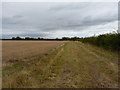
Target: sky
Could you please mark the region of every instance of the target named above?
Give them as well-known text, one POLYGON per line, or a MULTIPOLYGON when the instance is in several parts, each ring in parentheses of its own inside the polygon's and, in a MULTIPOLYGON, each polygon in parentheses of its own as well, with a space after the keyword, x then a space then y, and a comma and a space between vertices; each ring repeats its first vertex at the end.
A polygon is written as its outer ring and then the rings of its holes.
POLYGON ((49 38, 53 38, 70 37, 75 37, 73 36, 81 37, 85 37, 102 34, 112 32, 118 29, 118 3, 116 2, 3 2, 2 5, 2 38, 9 38, 17 36, 26 37, 36 37, 49 38))

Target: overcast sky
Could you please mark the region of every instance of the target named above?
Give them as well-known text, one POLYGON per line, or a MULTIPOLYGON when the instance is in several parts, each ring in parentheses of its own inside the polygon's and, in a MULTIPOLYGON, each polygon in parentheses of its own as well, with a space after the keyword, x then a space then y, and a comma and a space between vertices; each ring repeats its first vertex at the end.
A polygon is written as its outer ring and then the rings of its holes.
POLYGON ((2 28, 2 32, 3 38, 10 38, 14 36, 18 36, 25 37, 27 36, 32 37, 54 38, 60 38, 64 36, 68 36, 71 37, 75 36, 82 37, 91 36, 95 34, 96 35, 104 33, 106 33, 114 31, 118 26, 118 3, 116 2, 83 2, 62 2, 48 2, 50 3, 44 2, 40 2, 36 3, 30 2, 16 2, 18 3, 9 2, 5 3, 5 1, 2 5, 2 15, 3 15, 2 19, 2 23, 3 27, 2 28))

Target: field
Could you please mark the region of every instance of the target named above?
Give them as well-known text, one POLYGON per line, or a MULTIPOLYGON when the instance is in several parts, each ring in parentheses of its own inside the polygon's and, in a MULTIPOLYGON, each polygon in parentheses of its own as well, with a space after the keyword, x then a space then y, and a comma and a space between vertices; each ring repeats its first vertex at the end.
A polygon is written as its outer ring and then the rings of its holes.
POLYGON ((31 41, 33 40, 29 41, 19 41, 15 40, 17 41, 3 41, 2 43, 3 51, 2 49, 3 61, 4 59, 3 63, 5 61, 9 61, 13 62, 11 61, 21 60, 33 57, 39 56, 44 54, 48 54, 51 50, 63 44, 65 42, 63 41, 64 42, 52 41, 31 41))
POLYGON ((55 88, 117 88, 118 86, 118 56, 117 52, 114 52, 108 51, 90 44, 86 44, 76 41, 71 41, 67 42, 63 41, 3 41, 3 88, 55 88))

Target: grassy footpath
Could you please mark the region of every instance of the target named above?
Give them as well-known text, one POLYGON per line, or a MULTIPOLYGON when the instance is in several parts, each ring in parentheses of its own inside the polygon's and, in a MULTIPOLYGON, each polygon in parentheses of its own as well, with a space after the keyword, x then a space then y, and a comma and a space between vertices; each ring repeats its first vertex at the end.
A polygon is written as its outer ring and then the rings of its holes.
POLYGON ((36 59, 31 59, 27 61, 17 61, 3 68, 3 87, 16 88, 24 88, 28 87, 35 88, 54 88, 52 87, 59 88, 114 88, 118 87, 118 67, 117 62, 118 58, 117 53, 114 53, 88 44, 84 44, 80 42, 69 42, 64 45, 58 48, 49 54, 42 57, 40 57, 36 59))

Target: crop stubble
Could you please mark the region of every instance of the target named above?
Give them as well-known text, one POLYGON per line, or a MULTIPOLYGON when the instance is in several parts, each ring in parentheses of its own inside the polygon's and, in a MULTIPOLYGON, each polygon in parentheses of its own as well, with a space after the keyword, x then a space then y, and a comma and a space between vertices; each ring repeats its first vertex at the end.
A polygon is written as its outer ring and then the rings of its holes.
POLYGON ((3 62, 6 61, 4 62, 8 61, 21 60, 25 59, 29 58, 28 59, 32 57, 39 56, 46 54, 47 54, 54 49, 59 46, 63 44, 64 43, 66 42, 64 41, 2 41, 2 58, 3 62))

